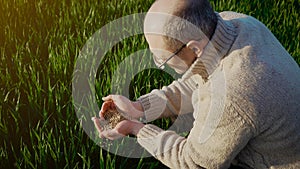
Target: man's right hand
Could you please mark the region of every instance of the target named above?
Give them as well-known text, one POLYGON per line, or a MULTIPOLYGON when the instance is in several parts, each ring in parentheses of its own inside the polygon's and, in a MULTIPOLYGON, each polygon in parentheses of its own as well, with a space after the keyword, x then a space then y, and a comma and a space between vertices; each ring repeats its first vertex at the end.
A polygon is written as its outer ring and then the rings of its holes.
POLYGON ((123 96, 119 95, 110 95, 101 99, 104 101, 104 102, 99 113, 100 118, 103 118, 104 116, 104 112, 109 109, 116 108, 123 116, 129 120, 138 120, 139 118, 144 116, 143 108, 142 107, 141 103, 137 101, 135 102, 130 101, 129 99, 123 96))

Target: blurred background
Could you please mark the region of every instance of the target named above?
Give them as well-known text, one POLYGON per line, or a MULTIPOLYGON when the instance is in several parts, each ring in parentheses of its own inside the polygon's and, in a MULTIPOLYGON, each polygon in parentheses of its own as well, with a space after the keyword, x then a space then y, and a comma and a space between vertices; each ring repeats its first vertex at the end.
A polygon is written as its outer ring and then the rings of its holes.
MULTIPOLYGON (((105 1, 85 0, 62 0, 58 1, 42 0, 0 0, 0 168, 167 168, 154 158, 132 159, 118 156, 108 153, 92 141, 85 133, 81 127, 76 115, 72 101, 72 75, 77 56, 88 39, 104 25, 123 16, 135 13, 146 12, 154 0, 128 0, 124 1, 116 0, 105 1)), ((268 0, 211 0, 212 5, 216 11, 235 11, 250 15, 258 19, 268 27, 292 56, 300 65, 300 18, 299 14, 300 0, 284 0, 280 1, 268 0)), ((104 58, 98 70, 95 88, 97 92, 97 99, 111 93, 111 77, 114 71, 127 56, 136 51, 148 48, 146 41, 142 35, 137 35, 118 43, 104 58)), ((140 96, 149 92, 153 89, 168 85, 173 79, 171 75, 156 69, 149 69, 140 73, 130 81, 129 98, 134 100, 140 96)), ((169 120, 159 120, 154 123, 161 127, 167 129, 170 124, 169 120)), ((101 106, 102 100, 98 99, 97 105, 101 106)), ((122 89, 120 89, 119 94, 122 94, 122 89)))

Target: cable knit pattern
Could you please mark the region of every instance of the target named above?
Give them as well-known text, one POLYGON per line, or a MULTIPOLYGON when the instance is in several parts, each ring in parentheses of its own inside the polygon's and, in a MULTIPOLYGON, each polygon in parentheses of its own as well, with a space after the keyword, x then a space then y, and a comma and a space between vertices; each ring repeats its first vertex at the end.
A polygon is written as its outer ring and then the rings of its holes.
POLYGON ((140 144, 155 157, 171 168, 227 168, 232 164, 246 168, 300 168, 300 75, 300 70, 297 64, 268 29, 261 23, 252 17, 232 12, 224 12, 219 15, 218 24, 214 34, 209 44, 205 49, 201 57, 197 59, 181 79, 159 90, 155 90, 139 99, 144 107, 147 121, 151 121, 157 118, 178 115, 193 112, 194 119, 193 126, 187 138, 181 137, 173 131, 165 131, 156 126, 148 124, 140 130, 137 136, 140 144), (209 118, 222 109, 220 121, 214 126, 218 118, 209 118), (225 86, 225 99, 219 96, 216 91, 225 86), (211 135, 205 139, 200 139, 207 133, 206 129, 213 129, 211 135), (222 77, 227 81, 223 83, 218 83, 222 77))

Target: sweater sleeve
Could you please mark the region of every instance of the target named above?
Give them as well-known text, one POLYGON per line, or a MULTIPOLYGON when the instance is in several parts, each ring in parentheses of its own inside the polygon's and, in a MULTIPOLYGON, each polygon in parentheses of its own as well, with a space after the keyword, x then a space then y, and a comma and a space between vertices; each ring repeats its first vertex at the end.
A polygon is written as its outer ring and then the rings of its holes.
POLYGON ((191 99, 193 91, 195 90, 196 83, 192 77, 187 80, 181 80, 175 81, 168 86, 163 87, 161 90, 154 89, 151 93, 142 96, 138 99, 141 103, 143 107, 145 114, 146 121, 149 122, 159 118, 176 116, 180 114, 184 114, 193 112, 193 108, 191 99))
POLYGON ((170 168, 228 168, 236 156, 244 147, 252 136, 254 132, 252 125, 246 121, 234 110, 230 113, 224 113, 222 119, 212 135, 204 142, 200 140, 201 130, 203 127, 203 123, 200 116, 195 120, 194 126, 187 138, 182 137, 171 131, 165 131, 153 125, 149 124, 143 127, 137 135, 139 143, 156 158, 170 168))

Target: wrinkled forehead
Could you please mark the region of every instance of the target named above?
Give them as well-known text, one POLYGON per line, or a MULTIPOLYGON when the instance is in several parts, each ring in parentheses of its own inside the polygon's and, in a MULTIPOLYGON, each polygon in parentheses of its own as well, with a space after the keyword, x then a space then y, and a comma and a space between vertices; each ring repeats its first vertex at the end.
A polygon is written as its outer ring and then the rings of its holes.
POLYGON ((166 13, 152 12, 148 12, 144 20, 144 34, 147 35, 163 35, 165 34, 164 31, 165 24, 172 18, 172 15, 166 14, 166 13))
POLYGON ((144 34, 149 45, 151 51, 155 53, 154 50, 157 49, 165 49, 166 44, 164 42, 163 37, 168 35, 164 32, 165 23, 173 16, 165 13, 153 12, 148 12, 145 18, 144 23, 144 34))
POLYGON ((145 34, 145 37, 149 45, 151 52, 154 49, 165 49, 166 44, 165 43, 162 35, 152 34, 145 34))
POLYGON ((202 31, 197 26, 186 20, 177 16, 165 13, 157 12, 148 12, 145 17, 144 22, 144 33, 146 36, 149 35, 159 35, 164 36, 175 39, 184 43, 185 39, 181 39, 185 36, 183 35, 188 33, 195 32, 200 34, 202 31), (171 29, 176 30, 177 31, 167 31, 171 29), (168 29, 166 29, 166 26, 168 26, 168 29), (169 27, 174 27, 174 29, 173 28, 169 27))

